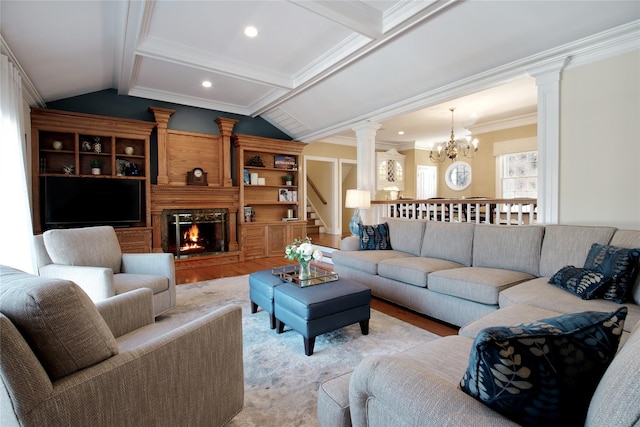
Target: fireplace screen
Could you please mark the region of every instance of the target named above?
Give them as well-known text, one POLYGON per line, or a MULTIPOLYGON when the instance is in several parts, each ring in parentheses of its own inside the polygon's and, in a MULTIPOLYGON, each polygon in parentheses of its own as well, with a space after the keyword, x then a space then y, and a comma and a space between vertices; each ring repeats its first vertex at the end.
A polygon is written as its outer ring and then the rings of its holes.
POLYGON ((177 258, 181 258, 190 256, 226 252, 228 251, 227 232, 227 225, 228 209, 210 209, 190 212, 172 213, 167 217, 167 251, 173 253, 177 258))

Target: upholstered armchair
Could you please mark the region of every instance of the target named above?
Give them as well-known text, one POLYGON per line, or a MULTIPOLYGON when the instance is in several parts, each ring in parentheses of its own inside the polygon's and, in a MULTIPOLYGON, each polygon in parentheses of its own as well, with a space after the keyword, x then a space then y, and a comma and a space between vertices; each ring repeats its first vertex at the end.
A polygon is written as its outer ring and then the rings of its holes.
POLYGON ((153 304, 155 317, 175 306, 175 271, 173 255, 165 253, 131 254, 123 254, 114 229, 108 225, 95 227, 47 230, 41 235, 34 236, 35 255, 39 275, 70 280, 77 284, 96 302, 139 288, 150 288, 153 292, 153 304))
POLYGON ((235 304, 227 306, 170 330, 158 331, 151 308, 152 290, 139 289, 121 294, 94 304, 82 289, 71 281, 36 276, 0 265, 0 423, 3 427, 16 426, 105 426, 222 426, 243 409, 244 390, 241 308, 235 304))

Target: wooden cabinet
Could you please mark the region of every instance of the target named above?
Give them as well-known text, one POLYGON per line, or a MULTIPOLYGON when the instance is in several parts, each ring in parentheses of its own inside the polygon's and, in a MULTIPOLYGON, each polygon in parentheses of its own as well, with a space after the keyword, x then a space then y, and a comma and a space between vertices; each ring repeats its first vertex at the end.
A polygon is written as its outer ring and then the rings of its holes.
POLYGON ((304 146, 302 143, 243 135, 233 135, 237 169, 236 174, 240 190, 239 194, 241 208, 238 214, 238 221, 244 257, 249 258, 284 255, 284 247, 296 237, 302 238, 306 237, 306 223, 303 219, 303 194, 301 184, 301 153, 304 146))
POLYGON ((149 146, 150 134, 156 123, 45 109, 31 109, 32 140, 32 164, 34 232, 38 233, 48 228, 103 224, 125 227, 129 232, 118 230, 126 251, 140 248, 149 251, 151 247, 151 221, 149 205, 150 195, 150 171, 149 146), (63 196, 67 196, 73 191, 84 191, 72 199, 59 203, 57 215, 62 215, 54 221, 50 219, 47 195, 54 187, 54 183, 63 196), (87 207, 91 200, 105 202, 101 209, 105 214, 90 218, 91 209, 87 207), (65 211, 70 218, 64 218, 65 211))

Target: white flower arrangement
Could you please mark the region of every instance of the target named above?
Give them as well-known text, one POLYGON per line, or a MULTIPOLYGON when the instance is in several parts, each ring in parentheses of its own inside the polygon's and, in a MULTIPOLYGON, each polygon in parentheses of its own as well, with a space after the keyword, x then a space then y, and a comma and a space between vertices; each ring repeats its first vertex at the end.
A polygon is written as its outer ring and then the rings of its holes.
POLYGON ((311 239, 308 237, 303 241, 296 237, 293 242, 285 247, 285 257, 290 261, 297 261, 302 264, 306 264, 312 260, 318 260, 322 259, 322 254, 321 250, 311 244, 311 239))

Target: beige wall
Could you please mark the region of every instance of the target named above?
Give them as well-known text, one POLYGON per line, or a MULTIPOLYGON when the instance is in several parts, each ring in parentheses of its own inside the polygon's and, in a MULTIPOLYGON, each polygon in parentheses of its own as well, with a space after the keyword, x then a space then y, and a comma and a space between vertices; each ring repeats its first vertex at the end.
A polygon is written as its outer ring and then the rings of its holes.
POLYGON ((306 156, 316 156, 340 159, 349 159, 353 160, 357 159, 357 150, 355 146, 340 145, 336 144, 321 142, 313 142, 306 145, 301 153, 306 156))
POLYGON ((559 223, 596 225, 603 224, 640 230, 640 51, 637 51, 565 71, 561 83, 560 175, 559 180, 559 223))
POLYGON ((537 128, 535 124, 515 128, 475 135, 480 141, 480 148, 473 158, 459 158, 458 160, 468 163, 472 169, 472 184, 464 190, 458 191, 452 190, 448 188, 444 177, 446 170, 451 164, 450 160, 440 163, 433 163, 429 158, 429 150, 407 150, 400 153, 407 156, 405 160, 406 177, 404 197, 415 197, 416 191, 416 174, 418 165, 438 166, 438 182, 437 197, 454 198, 477 196, 488 197, 495 197, 496 174, 495 159, 493 152, 493 144, 497 142, 513 141, 525 138, 536 137, 537 128))

